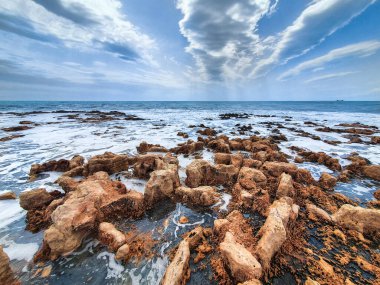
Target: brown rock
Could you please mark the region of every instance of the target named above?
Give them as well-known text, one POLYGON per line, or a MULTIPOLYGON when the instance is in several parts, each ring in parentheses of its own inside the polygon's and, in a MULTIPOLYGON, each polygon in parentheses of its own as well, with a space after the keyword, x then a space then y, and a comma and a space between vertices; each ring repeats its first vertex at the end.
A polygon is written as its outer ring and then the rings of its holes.
POLYGON ((257 245, 256 250, 256 254, 260 262, 264 269, 269 268, 271 260, 275 253, 280 249, 282 245, 285 241, 287 236, 286 231, 287 226, 290 219, 297 219, 299 207, 293 203, 292 199, 288 197, 284 197, 280 199, 275 201, 270 207, 268 216, 264 224, 260 230, 257 236, 261 237, 257 245))
POLYGON ((205 240, 204 231, 204 230, 201 226, 197 226, 197 227, 190 231, 185 234, 184 233, 183 239, 187 241, 190 249, 194 249, 201 241, 205 240))
POLYGON ((374 197, 378 200, 380 200, 380 189, 377 190, 373 193, 374 197))
POLYGON ((213 172, 214 176, 213 183, 210 185, 223 185, 228 186, 232 185, 236 182, 239 171, 239 168, 236 167, 232 165, 231 165, 218 164, 213 167, 213 172))
POLYGON ((282 162, 268 162, 268 161, 264 163, 262 167, 263 170, 268 172, 269 175, 273 176, 278 177, 284 172, 291 175, 295 174, 297 171, 297 166, 293 164, 282 162))
POLYGON ((66 193, 70 192, 75 191, 76 187, 79 185, 80 181, 78 181, 68 176, 61 176, 61 177, 57 179, 56 183, 60 186, 62 187, 62 188, 65 192, 66 193))
POLYGON ((332 216, 332 220, 341 226, 346 228, 355 230, 365 234, 369 234, 380 233, 380 210, 374 209, 368 209, 360 207, 356 207, 348 204, 345 204, 335 213, 332 216))
POLYGON ((371 165, 367 166, 364 166, 363 170, 363 174, 368 177, 375 180, 380 181, 380 165, 371 165))
POLYGON ((228 143, 227 143, 222 139, 215 139, 217 140, 213 140, 208 143, 207 146, 217 152, 224 153, 230 153, 230 148, 228 143))
POLYGON ((0 246, 0 284, 13 285, 20 284, 20 282, 16 280, 14 274, 11 269, 9 263, 9 259, 5 252, 3 250, 2 246, 0 246))
POLYGON ((262 274, 262 268, 260 264, 252 254, 241 244, 237 243, 232 233, 227 232, 225 236, 224 240, 220 245, 220 251, 222 256, 229 268, 233 277, 239 282, 244 282, 253 279, 259 279, 262 274))
POLYGON ((158 144, 148 144, 148 143, 144 141, 142 142, 141 142, 139 146, 136 147, 138 152, 140 153, 153 152, 168 152, 168 149, 158 144))
POLYGON ((190 188, 182 186, 175 189, 175 193, 176 195, 182 202, 187 203, 194 205, 206 206, 210 206, 214 204, 220 199, 220 195, 219 195, 214 187, 208 186, 201 186, 194 188, 190 188))
POLYGON ((215 153, 214 160, 215 163, 218 164, 228 164, 226 165, 230 164, 231 160, 231 154, 225 153, 215 153))
POLYGON ((320 178, 318 182, 321 187, 326 190, 333 190, 337 182, 337 179, 333 176, 325 172, 323 172, 320 177, 320 178))
POLYGON ((150 178, 147 183, 145 187, 144 198, 146 205, 149 207, 153 206, 156 202, 166 198, 170 198, 174 197, 175 188, 180 185, 179 178, 176 165, 171 165, 171 167, 167 169, 161 170, 156 170, 152 172, 150 178))
POLYGON ((183 216, 182 215, 179 219, 179 223, 184 224, 188 223, 189 221, 189 219, 187 217, 183 216))
POLYGON ((11 191, 6 191, 8 192, 5 192, 1 194, 0 195, 0 200, 5 200, 16 199, 17 197, 15 193, 11 191))
POLYGON ((126 243, 126 238, 124 234, 118 230, 117 230, 113 224, 105 222, 101 222, 99 226, 99 238, 100 242, 108 246, 108 247, 111 251, 116 252, 120 247, 126 243))
POLYGON ((130 251, 130 248, 128 244, 123 244, 117 251, 115 257, 118 260, 128 260, 130 251))
POLYGON ((254 280, 250 280, 243 283, 239 283, 238 285, 262 285, 261 281, 256 279, 252 279, 254 280))
POLYGON ((35 189, 28 191, 23 192, 19 195, 20 201, 20 205, 23 209, 27 210, 31 210, 41 208, 47 205, 52 201, 53 201, 54 197, 49 194, 50 193, 46 191, 46 189, 41 188, 39 189, 35 189))
POLYGON ((242 167, 240 170, 238 177, 238 181, 240 185, 246 189, 254 189, 256 185, 263 186, 265 186, 267 182, 267 179, 265 175, 259 170, 246 167, 242 167))
POLYGON ((186 185, 192 188, 195 188, 202 185, 208 185, 209 179, 210 181, 213 176, 213 171, 211 166, 210 163, 205 160, 199 159, 194 159, 186 168, 186 174, 187 176, 186 181, 186 185))
POLYGON ((317 283, 319 282, 313 280, 309 277, 307 277, 307 279, 304 284, 305 285, 320 285, 320 283, 317 283))
POLYGON ((189 243, 184 239, 179 245, 174 258, 166 270, 165 274, 161 282, 161 285, 181 285, 185 284, 189 276, 189 271, 188 273, 189 266, 190 254, 189 243))
POLYGON ((305 205, 308 212, 310 220, 320 219, 327 222, 331 222, 332 220, 331 216, 324 210, 312 204, 309 203, 305 205))
POLYGON ((276 194, 276 196, 278 199, 286 196, 291 197, 295 196, 294 195, 295 189, 294 191, 293 181, 292 177, 288 174, 284 173, 282 173, 279 179, 279 183, 278 188, 276 194))
POLYGON ((192 154, 201 150, 203 150, 204 146, 204 142, 200 141, 195 142, 191 140, 189 140, 185 143, 179 144, 177 147, 170 149, 171 152, 177 154, 183 154, 187 155, 192 154))
POLYGON ((151 172, 155 171, 156 170, 160 170, 165 169, 167 165, 164 161, 162 156, 157 155, 153 154, 145 154, 147 155, 142 155, 138 156, 134 165, 133 164, 134 171, 134 175, 139 178, 149 178, 151 172))
POLYGON ((93 156, 88 162, 85 166, 83 172, 84 176, 88 176, 101 171, 107 172, 109 174, 117 173, 118 172, 128 170, 129 164, 129 159, 127 155, 118 155, 111 152, 105 152, 104 154, 100 155, 93 156))

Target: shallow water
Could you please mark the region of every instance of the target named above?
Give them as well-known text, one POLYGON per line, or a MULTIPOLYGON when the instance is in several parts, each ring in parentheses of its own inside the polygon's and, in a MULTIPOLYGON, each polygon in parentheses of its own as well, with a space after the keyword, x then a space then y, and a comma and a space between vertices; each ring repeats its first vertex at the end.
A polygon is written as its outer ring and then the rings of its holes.
MULTIPOLYGON (((109 151, 117 153, 136 154, 136 146, 143 140, 170 148, 188 140, 176 135, 180 131, 188 133, 190 139, 196 140, 198 128, 191 128, 187 126, 203 124, 232 137, 242 137, 250 135, 257 131, 264 136, 270 135, 276 126, 268 127, 267 122, 278 122, 287 127, 295 127, 329 140, 340 140, 341 144, 334 146, 321 141, 299 136, 296 132, 286 129, 279 129, 289 140, 280 144, 281 150, 294 157, 295 153, 289 150, 289 146, 305 147, 313 151, 323 151, 339 159, 343 166, 350 162, 343 158, 354 150, 374 164, 380 164, 380 145, 350 144, 341 134, 316 132, 316 127, 305 125, 304 121, 311 121, 321 125, 333 127, 340 123, 350 123, 357 122, 380 127, 380 103, 352 102, 236 102, 135 102, 131 103, 119 102, 0 102, 0 128, 17 126, 19 121, 28 120, 40 124, 29 130, 9 133, 0 130, 0 137, 23 133, 23 137, 0 143, 0 191, 11 190, 18 194, 25 190, 42 187, 50 191, 60 189, 54 182, 61 173, 53 172, 44 173, 37 181, 28 182, 28 174, 31 164, 62 158, 70 159, 74 154, 81 154, 86 158, 109 151), (135 115, 146 120, 140 121, 117 120, 97 123, 80 123, 76 120, 66 118, 64 113, 50 113, 58 110, 95 110, 108 111, 115 110, 135 115), (275 117, 253 116, 247 119, 220 120, 219 113, 243 112, 255 115, 274 115, 275 117), (238 134, 236 124, 246 125, 252 124, 253 130, 243 135, 238 134), (30 112, 41 111, 48 113, 28 114, 21 116, 7 112, 30 112)), ((166 239, 156 250, 159 254, 153 259, 136 264, 123 265, 116 262, 111 254, 93 238, 86 241, 81 248, 73 254, 52 263, 53 269, 49 279, 33 278, 33 284, 46 284, 46 280, 53 284, 158 284, 168 263, 168 251, 181 241, 181 235, 200 224, 206 227, 211 225, 217 214, 217 210, 226 210, 231 196, 227 193, 222 193, 223 200, 219 207, 205 212, 199 209, 191 209, 183 205, 167 202, 137 222, 132 222, 143 232, 152 232, 154 236, 166 239), (179 224, 178 219, 182 214, 190 219, 189 224, 179 224)), ((0 201, 0 242, 11 259, 11 263, 21 280, 27 284, 35 272, 35 267, 30 261, 42 241, 42 233, 33 234, 24 230, 25 226, 25 211, 21 209, 16 201, 0 201)), ((370 180, 355 180, 349 183, 339 183, 335 190, 353 198, 357 198, 363 203, 373 199, 372 193, 379 188, 379 184, 370 180)), ((138 179, 131 179, 121 173, 112 177, 122 181, 129 187, 143 193, 146 181, 138 179)), ((297 166, 309 169, 316 180, 323 172, 332 172, 324 166, 312 163, 302 163, 297 166)), ((188 284, 203 284, 209 278, 207 270, 193 274, 188 284)), ((182 182, 186 178, 185 167, 192 159, 181 155, 179 159, 181 168, 179 172, 182 182)), ((203 158, 213 160, 213 153, 204 150, 203 158)), ((130 221, 123 221, 118 227, 128 229, 130 221)))

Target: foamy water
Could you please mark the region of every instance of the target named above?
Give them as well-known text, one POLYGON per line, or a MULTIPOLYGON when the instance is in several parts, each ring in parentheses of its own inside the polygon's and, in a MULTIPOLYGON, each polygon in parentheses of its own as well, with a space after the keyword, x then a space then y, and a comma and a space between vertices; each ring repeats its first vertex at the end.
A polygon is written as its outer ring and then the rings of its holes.
MULTIPOLYGON (((336 112, 292 110, 288 108, 274 110, 262 109, 248 105, 209 104, 207 108, 184 107, 176 108, 176 105, 153 107, 146 108, 143 104, 130 106, 113 104, 109 105, 76 103, 72 105, 40 105, 36 103, 29 106, 23 106, 21 111, 31 111, 40 110, 49 111, 62 109, 71 110, 115 110, 135 115, 146 120, 140 121, 132 121, 120 120, 97 123, 80 123, 75 120, 69 119, 58 113, 34 114, 19 116, 5 113, 11 111, 21 112, 19 105, 1 106, 0 128, 17 126, 19 121, 27 120, 40 124, 29 130, 12 133, 0 132, 0 138, 18 133, 25 136, 0 143, 0 191, 14 191, 18 195, 23 191, 35 188, 45 188, 49 191, 61 189, 54 181, 61 175, 56 172, 44 173, 41 178, 33 182, 28 182, 28 174, 31 164, 62 158, 69 159, 76 154, 81 154, 86 158, 109 151, 117 153, 136 154, 136 146, 145 141, 170 148, 188 140, 176 135, 178 131, 188 133, 190 139, 197 140, 199 127, 189 128, 189 126, 203 124, 231 137, 243 137, 251 135, 257 130, 263 137, 272 134, 272 129, 266 126, 265 122, 275 122, 320 136, 322 140, 338 140, 343 142, 335 146, 305 137, 301 137, 296 133, 287 129, 279 129, 289 140, 280 144, 281 150, 294 157, 295 153, 289 150, 290 146, 304 147, 316 152, 321 151, 339 159, 342 166, 350 163, 344 157, 355 151, 375 164, 380 164, 380 146, 376 145, 350 144, 341 134, 317 132, 316 127, 305 125, 304 121, 311 121, 321 125, 332 127, 340 123, 350 123, 357 122, 380 127, 380 114, 350 112, 346 109, 336 112), (242 112, 258 115, 275 115, 275 117, 263 117, 253 116, 248 119, 220 120, 219 113, 242 112), (245 135, 238 135, 236 124, 247 125, 252 123, 253 129, 245 135)), ((114 255, 96 243, 90 240, 71 257, 54 263, 51 283, 58 284, 116 284, 157 284, 163 275, 168 262, 165 250, 177 244, 182 234, 197 225, 211 225, 215 215, 211 213, 205 213, 177 204, 164 209, 162 215, 154 214, 156 218, 150 218, 140 222, 142 227, 158 234, 154 229, 163 225, 165 220, 168 221, 164 232, 168 240, 160 246, 161 255, 139 265, 123 265, 115 261, 114 255), (178 218, 183 215, 189 217, 189 223, 183 224, 178 223, 178 218)), ((33 266, 27 266, 42 241, 42 233, 34 234, 25 231, 25 211, 19 207, 18 200, 0 201, 0 242, 4 247, 22 280, 26 282, 30 277, 33 266), (23 260, 23 266, 18 265, 23 260)), ((363 180, 350 183, 339 183, 335 189, 352 198, 357 198, 364 202, 372 199, 372 193, 380 186, 373 181, 363 180)), ((138 179, 131 179, 119 174, 115 176, 129 187, 143 193, 146 181, 138 179)), ((311 163, 302 163, 297 166, 310 170, 314 178, 318 179, 322 172, 333 172, 324 166, 311 163)), ((181 182, 186 178, 185 169, 192 159, 179 155, 181 182)), ((226 210, 231 196, 223 192, 219 210, 226 210)), ((213 153, 204 150, 203 158, 213 161, 213 153)), ((33 284, 45 284, 44 280, 37 278, 33 284)))

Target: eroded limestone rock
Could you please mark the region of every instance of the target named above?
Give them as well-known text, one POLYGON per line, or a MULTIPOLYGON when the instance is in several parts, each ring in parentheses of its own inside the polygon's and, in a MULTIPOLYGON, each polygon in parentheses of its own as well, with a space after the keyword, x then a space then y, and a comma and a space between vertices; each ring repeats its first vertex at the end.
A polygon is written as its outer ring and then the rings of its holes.
POLYGON ((188 241, 183 240, 179 245, 177 250, 175 256, 166 270, 164 277, 161 281, 161 285, 181 285, 186 284, 186 280, 188 279, 189 275, 189 270, 190 250, 188 241))

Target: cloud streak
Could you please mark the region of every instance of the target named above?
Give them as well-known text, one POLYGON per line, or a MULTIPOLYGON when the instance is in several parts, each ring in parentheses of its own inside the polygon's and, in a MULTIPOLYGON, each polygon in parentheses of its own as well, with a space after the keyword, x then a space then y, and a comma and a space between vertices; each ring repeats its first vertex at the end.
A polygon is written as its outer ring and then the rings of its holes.
POLYGON ((380 48, 380 41, 372 40, 374 41, 367 41, 349 45, 329 51, 328 53, 322 56, 306 61, 287 71, 279 76, 278 80, 286 80, 308 70, 313 70, 323 68, 326 64, 343 59, 349 57, 364 57, 372 55, 377 52, 380 48))

